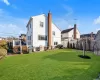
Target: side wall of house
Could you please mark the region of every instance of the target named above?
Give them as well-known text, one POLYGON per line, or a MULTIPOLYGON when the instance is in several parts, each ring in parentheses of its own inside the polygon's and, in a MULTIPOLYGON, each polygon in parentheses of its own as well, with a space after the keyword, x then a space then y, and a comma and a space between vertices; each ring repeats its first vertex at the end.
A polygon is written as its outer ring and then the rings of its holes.
MULTIPOLYGON (((48 17, 43 14, 44 15, 40 15, 32 17, 32 19, 29 23, 28 25, 29 29, 29 31, 27 27, 27 45, 30 46, 37 47, 42 46, 43 46, 47 47, 48 45, 48 17), (47 40, 40 40, 39 41, 38 36, 41 35, 47 36, 47 40), (43 27, 40 26, 40 22, 43 22, 43 27), (31 36, 31 40, 28 40, 28 36, 31 36), (30 29, 30 25, 31 23, 31 27, 30 29), (30 45, 29 44, 30 42, 30 45)), ((61 44, 61 32, 58 27, 54 24, 52 22, 52 33, 51 31, 52 39, 52 46, 57 46, 53 44, 55 43, 53 42, 58 42, 56 43, 61 44), (53 30, 55 33, 55 35, 53 35, 53 30)))
POLYGON ((49 36, 47 34, 49 33, 47 32, 48 30, 47 24, 48 26, 47 22, 48 24, 47 19, 45 16, 46 15, 38 15, 40 16, 33 17, 33 47, 46 46, 47 46, 47 40, 39 40, 38 37, 40 35, 49 36), (43 27, 40 26, 40 22, 43 22, 43 27))
POLYGON ((61 44, 61 29, 60 31, 56 25, 52 23, 52 38, 53 36, 52 41, 52 46, 57 46, 53 44, 55 43, 53 42, 58 42, 56 43, 61 44), (53 32, 55 32, 55 35, 53 35, 53 32))
POLYGON ((27 46, 32 46, 33 42, 33 38, 32 40, 33 36, 33 19, 30 19, 28 26, 27 24, 27 29, 26 38, 26 42, 27 46), (30 38, 31 38, 31 39, 30 40, 30 38))
POLYGON ((80 33, 78 29, 76 30, 77 32, 76 31, 77 35, 77 36, 75 37, 79 39, 80 37, 80 33))

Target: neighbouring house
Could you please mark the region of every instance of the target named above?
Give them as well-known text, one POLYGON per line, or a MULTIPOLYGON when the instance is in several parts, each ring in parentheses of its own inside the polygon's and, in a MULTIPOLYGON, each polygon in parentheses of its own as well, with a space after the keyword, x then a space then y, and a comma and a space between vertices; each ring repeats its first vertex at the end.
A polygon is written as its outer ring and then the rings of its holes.
POLYGON ((73 28, 70 28, 62 31, 61 34, 62 45, 65 47, 69 46, 68 45, 68 42, 78 40, 76 39, 80 39, 80 33, 78 29, 77 30, 77 25, 75 23, 73 28))
POLYGON ((2 37, 0 37, 0 40, 2 40, 2 37))
POLYGON ((27 27, 27 36, 26 34, 27 38, 27 46, 29 47, 33 47, 35 51, 37 47, 44 47, 42 48, 47 47, 50 49, 54 47, 59 44, 61 44, 61 30, 53 23, 52 19, 52 15, 49 11, 48 16, 44 15, 46 14, 43 14, 31 17, 26 27, 27 27))
POLYGON ((94 40, 96 36, 97 35, 92 32, 88 34, 83 34, 79 37, 82 38, 84 38, 87 39, 85 38, 90 39, 94 40))
POLYGON ((6 38, 0 37, 0 40, 6 40, 6 38))

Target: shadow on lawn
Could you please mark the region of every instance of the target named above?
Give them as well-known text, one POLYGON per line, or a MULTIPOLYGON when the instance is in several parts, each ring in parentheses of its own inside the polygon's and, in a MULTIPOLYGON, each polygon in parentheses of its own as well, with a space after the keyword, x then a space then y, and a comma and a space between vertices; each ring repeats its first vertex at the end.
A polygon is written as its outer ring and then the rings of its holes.
POLYGON ((88 55, 82 56, 84 55, 77 55, 81 58, 86 59, 91 59, 91 57, 87 56, 88 55))
POLYGON ((53 59, 59 61, 79 61, 80 59, 77 54, 69 53, 63 52, 59 52, 61 53, 54 54, 44 57, 44 59, 51 58, 49 59, 53 59))

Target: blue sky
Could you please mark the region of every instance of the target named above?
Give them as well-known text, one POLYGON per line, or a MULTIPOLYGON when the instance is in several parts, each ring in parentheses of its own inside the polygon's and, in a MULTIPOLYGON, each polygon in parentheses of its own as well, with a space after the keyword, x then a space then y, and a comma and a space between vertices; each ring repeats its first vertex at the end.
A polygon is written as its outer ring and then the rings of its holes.
POLYGON ((48 11, 50 10, 52 14, 53 21, 61 30, 66 29, 72 27, 73 27, 74 23, 77 23, 77 26, 81 34, 86 33, 94 32, 96 33, 99 29, 100 31, 100 0, 0 0, 0 36, 17 36, 21 33, 26 33, 26 25, 30 17, 36 15, 44 13, 47 15, 48 11), (73 20, 76 19, 77 19, 77 21, 73 20))

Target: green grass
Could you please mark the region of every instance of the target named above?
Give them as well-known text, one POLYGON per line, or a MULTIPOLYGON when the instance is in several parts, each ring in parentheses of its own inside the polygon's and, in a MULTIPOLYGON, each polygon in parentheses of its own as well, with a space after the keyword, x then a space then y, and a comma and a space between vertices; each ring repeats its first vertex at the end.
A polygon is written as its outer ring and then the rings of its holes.
POLYGON ((83 59, 77 56, 82 54, 82 51, 66 49, 61 49, 63 50, 56 50, 44 52, 40 52, 31 54, 20 55, 14 56, 9 56, 4 59, 0 60, 0 80, 91 80, 95 79, 100 71, 100 56, 97 56, 90 52, 85 53, 92 58, 90 59, 83 59))

